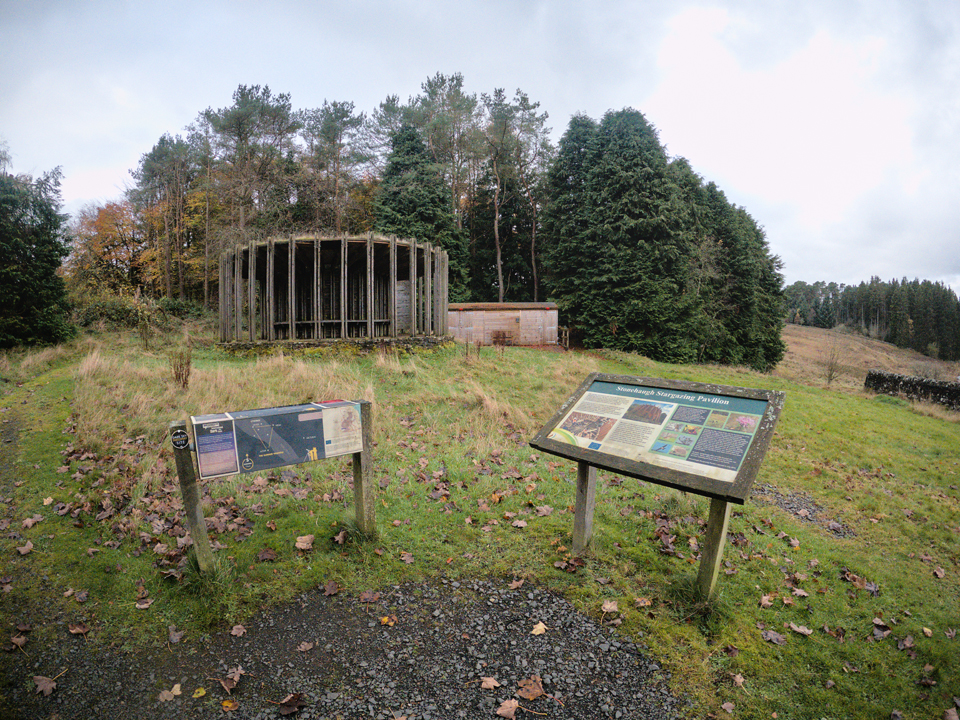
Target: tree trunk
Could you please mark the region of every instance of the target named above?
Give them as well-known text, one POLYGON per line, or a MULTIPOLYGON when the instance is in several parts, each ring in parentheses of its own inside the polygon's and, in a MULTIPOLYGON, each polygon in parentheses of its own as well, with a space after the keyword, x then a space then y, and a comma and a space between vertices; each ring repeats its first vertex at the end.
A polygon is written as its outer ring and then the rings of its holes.
POLYGON ((168 213, 165 208, 164 216, 164 268, 165 296, 169 298, 172 294, 172 289, 171 266, 172 263, 171 254, 170 226, 168 213))
POLYGON ((494 234, 498 283, 498 302, 502 303, 504 300, 504 289, 502 265, 502 257, 499 231, 500 209, 500 180, 499 173, 495 170, 496 183, 494 193, 494 234))
POLYGON ((204 251, 205 255, 204 260, 204 309, 210 309, 209 276, 210 234, 209 190, 210 188, 210 165, 208 160, 207 185, 205 195, 205 230, 204 243, 205 247, 204 251))

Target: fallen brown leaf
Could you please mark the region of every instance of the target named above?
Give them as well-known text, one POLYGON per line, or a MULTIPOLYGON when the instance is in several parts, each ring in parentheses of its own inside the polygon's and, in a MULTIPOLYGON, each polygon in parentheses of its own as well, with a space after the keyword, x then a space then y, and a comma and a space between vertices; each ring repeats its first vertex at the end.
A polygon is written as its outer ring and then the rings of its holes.
POLYGON ((519 706, 519 702, 514 699, 508 699, 502 703, 495 713, 499 716, 506 718, 509 720, 515 720, 516 716, 515 714, 519 706))
POLYGON ((545 694, 544 690, 542 686, 542 679, 539 675, 534 675, 529 678, 520 680, 518 684, 520 688, 517 693, 522 698, 533 701, 545 694))
POLYGON ((281 715, 289 715, 295 712, 306 704, 301 693, 292 693, 285 697, 278 703, 279 707, 279 711, 281 715))
POLYGON ((33 680, 37 687, 35 692, 41 693, 45 696, 49 696, 57 687, 55 680, 44 676, 33 676, 33 680))
POLYGON ((178 631, 175 625, 168 625, 168 641, 172 644, 176 644, 181 640, 185 633, 185 631, 178 631))
POLYGON ((767 641, 779 645, 785 645, 787 641, 784 636, 771 630, 763 630, 761 634, 762 638, 767 641))
POLYGON ((257 556, 257 560, 260 562, 270 562, 276 560, 278 556, 276 552, 271 548, 265 548, 260 550, 257 556))

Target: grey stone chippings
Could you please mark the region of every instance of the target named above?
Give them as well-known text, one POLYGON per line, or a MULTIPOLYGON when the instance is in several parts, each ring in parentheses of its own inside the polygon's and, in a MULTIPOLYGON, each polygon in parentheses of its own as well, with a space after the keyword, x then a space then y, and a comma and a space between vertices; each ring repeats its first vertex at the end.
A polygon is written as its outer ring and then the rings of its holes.
POLYGON ((579 720, 609 718, 671 720, 684 717, 689 705, 669 692, 667 675, 647 649, 578 613, 567 601, 540 588, 505 589, 505 581, 444 581, 434 584, 411 584, 386 588, 377 603, 365 604, 345 594, 325 598, 321 589, 300 597, 297 602, 267 610, 247 622, 244 638, 232 637, 227 629, 201 642, 186 637, 177 645, 128 653, 102 648, 73 636, 51 646, 30 648, 35 654, 24 663, 9 655, 0 660, 0 694, 10 705, 0 705, 0 716, 31 720, 51 717, 156 718, 230 718, 234 720, 269 720, 282 717, 276 704, 290 693, 302 693, 305 704, 292 718, 355 720, 406 716, 410 720, 449 720, 493 717, 503 701, 515 698, 538 717, 579 720), (229 696, 240 705, 237 710, 224 714, 220 703, 228 697, 217 680, 239 665, 246 673, 229 696), (517 697, 520 681, 539 674, 546 694, 532 701, 517 697), (32 675, 54 676, 65 669, 51 697, 36 695, 32 675), (169 702, 159 702, 159 694, 180 682, 182 695, 169 702), (490 691, 480 688, 482 677, 492 676, 501 686, 490 691), (542 621, 549 629, 542 635, 531 635, 534 625, 542 621), (395 625, 381 624, 380 617, 396 615, 395 625), (199 686, 207 691, 201 699, 191 697, 199 686), (314 644, 307 652, 296 649, 303 641, 314 644))

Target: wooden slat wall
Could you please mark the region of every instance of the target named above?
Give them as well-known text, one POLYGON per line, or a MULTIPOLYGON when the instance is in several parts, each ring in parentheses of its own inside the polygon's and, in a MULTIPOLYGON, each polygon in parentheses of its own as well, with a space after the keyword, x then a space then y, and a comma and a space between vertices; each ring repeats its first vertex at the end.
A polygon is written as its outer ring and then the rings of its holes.
POLYGON ((303 237, 269 238, 264 242, 248 241, 219 257, 219 312, 221 341, 292 340, 353 335, 362 337, 448 334, 450 325, 448 310, 448 255, 437 245, 392 237, 386 238, 369 234, 363 237, 303 237), (329 250, 337 247, 337 261, 324 266, 324 242, 329 250), (350 268, 351 258, 354 262, 353 275, 350 268))

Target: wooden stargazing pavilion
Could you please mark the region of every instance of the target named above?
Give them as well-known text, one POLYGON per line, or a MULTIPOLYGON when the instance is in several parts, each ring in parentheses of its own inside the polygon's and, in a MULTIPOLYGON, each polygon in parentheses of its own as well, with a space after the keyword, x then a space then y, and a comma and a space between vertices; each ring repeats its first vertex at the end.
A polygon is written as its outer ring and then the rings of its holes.
POLYGON ((222 253, 220 261, 220 342, 249 342, 383 339, 407 336, 442 336, 448 333, 448 254, 437 245, 370 234, 363 236, 295 236, 250 242, 222 253))

